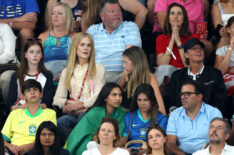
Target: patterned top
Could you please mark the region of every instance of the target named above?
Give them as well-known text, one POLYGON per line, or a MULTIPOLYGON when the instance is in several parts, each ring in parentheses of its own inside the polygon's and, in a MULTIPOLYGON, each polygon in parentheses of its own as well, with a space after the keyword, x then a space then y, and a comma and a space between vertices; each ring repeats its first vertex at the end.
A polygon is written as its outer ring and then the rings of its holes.
POLYGON ((69 51, 70 46, 72 42, 72 38, 71 37, 67 35, 60 38, 54 37, 50 35, 50 32, 49 35, 44 42, 44 52, 45 64, 46 68, 52 72, 53 73, 53 77, 56 77, 65 67, 67 63, 67 58, 69 51))
MULTIPOLYGON (((105 83, 105 69, 102 65, 98 64, 96 64, 97 74, 96 72, 96 77, 94 77, 94 93, 92 97, 90 87, 90 81, 86 80, 84 84, 84 87, 81 96, 80 101, 83 101, 85 107, 91 107, 96 99, 100 91, 105 83)), ((73 75, 70 82, 71 88, 71 92, 70 97, 71 97, 76 100, 77 100, 81 90, 83 81, 88 67, 88 64, 82 66, 78 64, 74 67, 73 75)), ((58 107, 62 109, 64 106, 67 99, 67 91, 68 91, 65 86, 65 81, 67 69, 66 67, 62 72, 57 90, 54 98, 53 105, 57 105, 58 107)))

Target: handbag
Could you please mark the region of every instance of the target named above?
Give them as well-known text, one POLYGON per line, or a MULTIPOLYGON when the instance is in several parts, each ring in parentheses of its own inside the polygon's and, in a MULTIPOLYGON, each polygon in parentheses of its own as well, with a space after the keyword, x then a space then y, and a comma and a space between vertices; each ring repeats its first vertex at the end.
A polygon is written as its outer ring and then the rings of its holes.
MULTIPOLYGON (((141 148, 143 149, 147 149, 147 143, 145 141, 141 140, 131 140, 133 141, 128 141, 126 145, 125 144, 125 149, 127 149, 130 144, 142 144, 141 148)), ((132 111, 130 123, 128 131, 128 136, 129 138, 129 133, 131 128, 133 115, 133 113, 132 111)), ((133 154, 132 151, 131 154, 133 154)))

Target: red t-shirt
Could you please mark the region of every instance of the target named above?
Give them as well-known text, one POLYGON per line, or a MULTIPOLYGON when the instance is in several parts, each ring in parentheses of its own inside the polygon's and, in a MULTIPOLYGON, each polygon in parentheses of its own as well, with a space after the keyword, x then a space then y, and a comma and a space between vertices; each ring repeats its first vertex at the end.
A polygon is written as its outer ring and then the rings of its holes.
MULTIPOLYGON (((167 36, 163 34, 162 34, 158 36, 156 42, 156 56, 161 53, 165 53, 167 48, 169 44, 171 39, 171 35, 167 35, 167 36)), ((178 68, 184 68, 184 66, 181 59, 178 48, 176 44, 177 43, 174 43, 173 48, 172 50, 175 56, 176 56, 176 61, 171 55, 170 64, 170 65, 174 66, 178 68)), ((196 38, 200 39, 198 35, 194 34, 190 35, 192 36, 185 36, 181 38, 180 37, 182 44, 185 44, 187 40, 189 40, 191 38, 196 38)))

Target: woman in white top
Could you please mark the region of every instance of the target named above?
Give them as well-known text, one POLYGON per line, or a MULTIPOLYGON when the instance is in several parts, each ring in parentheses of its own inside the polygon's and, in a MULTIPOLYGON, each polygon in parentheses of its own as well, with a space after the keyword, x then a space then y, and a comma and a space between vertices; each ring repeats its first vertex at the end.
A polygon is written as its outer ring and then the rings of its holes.
POLYGON ((233 0, 220 0, 220 2, 215 3, 212 8, 212 21, 213 19, 214 28, 215 28, 220 24, 224 26, 226 25, 229 18, 234 15, 234 7, 233 3, 234 4, 233 0))
POLYGON ((70 131, 77 123, 79 119, 80 114, 86 111, 86 109, 92 106, 105 82, 105 70, 103 66, 99 64, 95 64, 94 42, 90 34, 84 33, 77 33, 74 37, 69 53, 69 60, 66 68, 62 71, 57 90, 54 98, 53 105, 58 106, 66 115, 58 119, 58 127, 61 129, 70 131))
POLYGON ((228 90, 228 96, 230 96, 234 94, 234 16, 232 16, 228 21, 227 25, 226 26, 226 30, 229 35, 229 44, 221 47, 222 48, 217 49, 216 54, 216 58, 215 67, 219 69, 222 72, 224 79, 225 84, 228 90))
POLYGON ((120 137, 118 123, 115 119, 109 118, 104 118, 97 132, 94 137, 94 139, 99 145, 98 147, 84 151, 82 154, 83 155, 129 155, 129 153, 126 149, 122 149, 118 147, 117 146, 118 141, 119 143, 120 137))

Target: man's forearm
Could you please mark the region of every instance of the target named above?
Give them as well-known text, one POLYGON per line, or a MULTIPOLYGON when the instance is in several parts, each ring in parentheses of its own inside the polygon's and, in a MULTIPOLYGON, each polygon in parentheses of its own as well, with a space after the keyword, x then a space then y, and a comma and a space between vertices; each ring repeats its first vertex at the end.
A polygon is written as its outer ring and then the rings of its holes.
POLYGON ((176 155, 184 155, 186 154, 182 152, 175 144, 169 143, 168 142, 168 147, 170 151, 176 155))
POLYGON ((35 28, 36 23, 30 22, 20 22, 15 19, 17 18, 13 18, 9 19, 0 19, 0 23, 4 23, 9 24, 12 28, 14 30, 20 30, 24 28, 26 29, 30 29, 34 30, 35 28))
POLYGON ((17 30, 26 29, 30 29, 34 30, 36 25, 36 23, 30 22, 13 22, 12 25, 12 29, 17 30))
POLYGON ((139 29, 141 29, 145 22, 145 21, 147 14, 147 9, 144 9, 140 11, 136 14, 135 21, 134 22, 138 25, 139 29))

